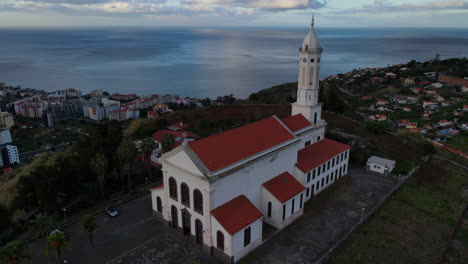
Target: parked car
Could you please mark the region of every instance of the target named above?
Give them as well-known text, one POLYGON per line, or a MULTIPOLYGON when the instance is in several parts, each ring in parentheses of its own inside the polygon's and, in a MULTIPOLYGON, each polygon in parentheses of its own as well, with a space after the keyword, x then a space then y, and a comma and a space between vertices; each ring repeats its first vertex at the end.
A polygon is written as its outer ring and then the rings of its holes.
POLYGON ((113 208, 111 207, 109 207, 105 209, 105 211, 109 216, 114 217, 118 216, 119 214, 119 212, 113 208))

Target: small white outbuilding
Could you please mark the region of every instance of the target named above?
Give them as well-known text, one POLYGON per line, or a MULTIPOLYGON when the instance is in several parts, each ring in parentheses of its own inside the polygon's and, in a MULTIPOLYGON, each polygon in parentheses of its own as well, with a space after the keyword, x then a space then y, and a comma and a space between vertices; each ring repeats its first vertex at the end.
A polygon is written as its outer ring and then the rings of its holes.
POLYGON ((391 172, 395 167, 396 162, 393 160, 391 160, 375 156, 373 156, 368 159, 366 169, 370 172, 377 173, 383 175, 387 175, 391 173, 391 172))

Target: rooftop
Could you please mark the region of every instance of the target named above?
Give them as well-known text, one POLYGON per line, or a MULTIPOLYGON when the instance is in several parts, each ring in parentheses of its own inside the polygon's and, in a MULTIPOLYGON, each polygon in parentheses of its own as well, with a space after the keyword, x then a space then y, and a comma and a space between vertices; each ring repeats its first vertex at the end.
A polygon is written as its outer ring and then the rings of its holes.
POLYGON ((298 194, 306 188, 298 181, 288 172, 285 172, 264 183, 263 186, 277 199, 282 203, 284 203, 298 194))
POLYGON ((233 235, 252 223, 262 217, 263 215, 244 195, 240 195, 211 211, 212 216, 220 223, 229 234, 233 235))
POLYGON ((295 132, 299 130, 312 125, 312 123, 305 118, 302 114, 296 114, 296 115, 285 118, 281 120, 291 131, 295 132))
POLYGON ((351 146, 338 142, 325 138, 299 151, 298 156, 298 160, 296 166, 303 172, 308 172, 343 152, 351 148, 349 147, 351 146))
POLYGON ((266 119, 247 125, 216 135, 212 136, 193 142, 189 142, 189 146, 210 171, 215 171, 223 168, 271 148, 295 138, 276 117, 271 117, 266 119))

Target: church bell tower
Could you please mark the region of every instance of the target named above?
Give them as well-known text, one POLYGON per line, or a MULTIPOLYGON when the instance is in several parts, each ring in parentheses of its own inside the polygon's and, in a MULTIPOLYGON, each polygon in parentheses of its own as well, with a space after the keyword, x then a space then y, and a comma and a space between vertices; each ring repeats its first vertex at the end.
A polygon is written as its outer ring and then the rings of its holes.
POLYGON ((299 49, 300 53, 297 98, 296 102, 292 104, 292 116, 301 113, 310 121, 315 124, 321 121, 321 108, 322 104, 318 102, 319 90, 319 74, 322 49, 315 33, 314 26, 314 17, 313 17, 309 33, 307 35, 304 40, 302 45, 299 49))

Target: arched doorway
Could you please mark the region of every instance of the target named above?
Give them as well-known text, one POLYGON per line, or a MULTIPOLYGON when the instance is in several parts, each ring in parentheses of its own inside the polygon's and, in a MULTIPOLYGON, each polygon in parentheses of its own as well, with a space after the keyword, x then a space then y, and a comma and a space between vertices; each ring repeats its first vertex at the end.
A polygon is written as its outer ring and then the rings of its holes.
POLYGON ((157 208, 157 212, 162 213, 162 202, 160 197, 158 197, 156 198, 157 208))
POLYGON ((183 234, 187 236, 190 236, 191 232, 191 216, 189 212, 185 209, 183 209, 182 212, 182 222, 183 234))
POLYGON ((173 228, 177 228, 178 226, 178 211, 176 207, 174 206, 172 206, 171 209, 171 219, 172 219, 171 223, 171 227, 173 228))
POLYGON ((196 219, 195 224, 195 229, 196 243, 199 244, 203 244, 203 226, 202 222, 198 219, 196 219))

